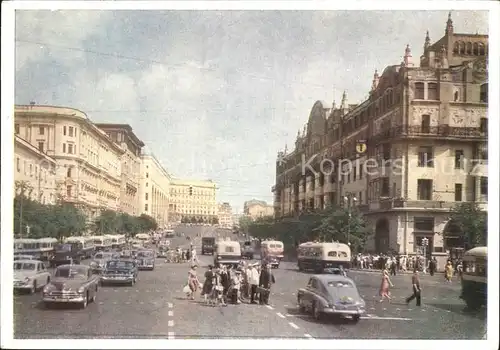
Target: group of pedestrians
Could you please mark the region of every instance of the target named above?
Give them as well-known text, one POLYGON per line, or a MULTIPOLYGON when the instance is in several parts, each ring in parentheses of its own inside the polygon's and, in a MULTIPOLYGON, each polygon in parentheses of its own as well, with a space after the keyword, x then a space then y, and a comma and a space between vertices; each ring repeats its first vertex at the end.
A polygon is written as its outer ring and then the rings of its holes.
MULTIPOLYGON (((379 290, 379 294, 381 298, 379 302, 381 303, 387 300, 390 302, 392 301, 390 290, 394 286, 390 278, 389 270, 384 269, 382 274, 381 285, 379 290)), ((406 298, 406 304, 409 304, 412 300, 416 299, 416 304, 418 307, 421 306, 421 290, 420 279, 418 269, 414 269, 411 281, 412 290, 412 294, 406 298)))
POLYGON ((245 301, 251 304, 268 304, 272 285, 276 282, 274 275, 269 264, 262 264, 257 263, 246 266, 244 262, 236 266, 227 265, 223 265, 216 267, 209 265, 207 270, 204 275, 205 281, 201 283, 197 275, 197 265, 193 264, 188 274, 188 282, 185 287, 185 291, 189 299, 194 300, 198 290, 201 289, 201 295, 205 303, 212 305, 240 304, 245 301))

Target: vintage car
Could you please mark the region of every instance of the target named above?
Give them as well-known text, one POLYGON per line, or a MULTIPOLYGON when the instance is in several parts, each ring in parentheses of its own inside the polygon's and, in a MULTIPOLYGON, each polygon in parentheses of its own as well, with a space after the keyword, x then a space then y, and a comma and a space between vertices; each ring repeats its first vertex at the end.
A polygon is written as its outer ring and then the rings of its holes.
POLYGON ((339 275, 315 275, 310 278, 306 287, 298 290, 297 297, 297 302, 301 312, 311 312, 317 321, 323 316, 330 315, 351 316, 354 322, 358 322, 360 318, 365 312, 365 302, 361 297, 353 280, 349 278, 339 275))
POLYGON ((140 270, 154 270, 155 264, 155 254, 153 250, 142 250, 137 253, 137 257, 136 257, 139 271, 140 270))
POLYGON ((112 252, 99 252, 94 255, 92 262, 90 263, 90 267, 91 267, 94 273, 101 273, 106 265, 107 261, 119 258, 120 254, 112 252))
POLYGON ((81 265, 61 265, 55 271, 53 279, 44 287, 42 299, 46 306, 58 303, 78 303, 82 308, 86 308, 89 302, 95 301, 97 295, 100 276, 96 275, 89 266, 81 265))
POLYGON ((21 291, 28 291, 32 294, 49 283, 51 278, 49 272, 48 272, 44 263, 40 261, 36 260, 30 260, 26 259, 24 260, 18 260, 14 261, 13 265, 14 271, 14 281, 13 286, 15 290, 21 291))
POLYGON ((275 256, 267 255, 263 261, 265 264, 269 264, 271 267, 272 268, 279 268, 280 262, 280 261, 279 257, 275 256))
POLYGON ((131 250, 122 250, 120 253, 120 258, 127 258, 125 259, 133 258, 134 256, 133 251, 131 250))
POLYGON ((111 260, 107 262, 101 277, 101 285, 114 284, 129 284, 132 286, 136 283, 138 274, 137 266, 135 261, 131 259, 117 259, 115 260, 111 260))

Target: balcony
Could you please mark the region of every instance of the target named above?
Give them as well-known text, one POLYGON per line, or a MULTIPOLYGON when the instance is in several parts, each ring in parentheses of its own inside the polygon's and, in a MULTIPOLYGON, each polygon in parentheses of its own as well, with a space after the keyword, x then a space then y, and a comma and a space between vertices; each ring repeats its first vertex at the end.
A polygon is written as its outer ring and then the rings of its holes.
MULTIPOLYGON (((361 212, 372 211, 383 211, 395 209, 400 209, 407 208, 409 209, 448 210, 455 208, 455 206, 462 202, 455 202, 435 201, 431 200, 427 201, 406 201, 403 199, 380 199, 382 200, 372 202, 367 205, 359 206, 358 208, 361 212)), ((484 210, 487 210, 487 203, 479 202, 479 206, 484 210)))

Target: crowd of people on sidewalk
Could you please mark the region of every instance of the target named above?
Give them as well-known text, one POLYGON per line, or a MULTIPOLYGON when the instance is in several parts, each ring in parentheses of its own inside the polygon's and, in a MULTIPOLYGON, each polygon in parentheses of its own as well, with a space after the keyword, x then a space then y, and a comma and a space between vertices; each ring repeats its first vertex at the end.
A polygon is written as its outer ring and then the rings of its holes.
POLYGON ((202 284, 197 274, 198 264, 193 264, 188 274, 188 280, 186 285, 183 290, 189 299, 194 300, 198 291, 204 302, 208 305, 216 306, 219 305, 224 306, 229 303, 234 304, 240 304, 243 302, 247 302, 251 304, 269 304, 269 299, 272 286, 276 281, 270 265, 266 263, 262 263, 246 264, 244 261, 237 265, 221 265, 217 267, 210 265, 204 275, 204 281, 202 284))

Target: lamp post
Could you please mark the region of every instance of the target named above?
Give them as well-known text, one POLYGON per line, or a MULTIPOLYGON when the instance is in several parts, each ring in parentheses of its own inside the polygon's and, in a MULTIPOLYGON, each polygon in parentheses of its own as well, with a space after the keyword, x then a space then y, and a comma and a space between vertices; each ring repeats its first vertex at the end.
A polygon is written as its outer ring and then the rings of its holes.
POLYGON ((348 195, 344 196, 344 202, 347 203, 348 213, 348 226, 347 239, 347 243, 349 246, 351 245, 350 240, 350 233, 351 228, 350 228, 352 212, 351 211, 351 200, 354 204, 357 200, 357 198, 351 194, 346 194, 348 195))
POLYGON ((429 241, 427 238, 423 238, 421 242, 421 244, 423 252, 424 258, 423 271, 424 275, 426 273, 427 261, 427 257, 426 252, 427 254, 427 248, 429 241))

